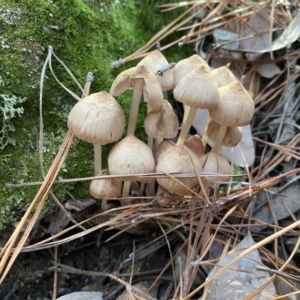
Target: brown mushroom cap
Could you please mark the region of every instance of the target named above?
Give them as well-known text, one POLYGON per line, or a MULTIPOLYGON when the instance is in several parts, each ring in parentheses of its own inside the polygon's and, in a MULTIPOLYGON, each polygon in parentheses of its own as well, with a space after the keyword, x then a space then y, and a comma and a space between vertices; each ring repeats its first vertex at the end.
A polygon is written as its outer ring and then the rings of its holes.
POLYGON ((111 95, 116 96, 120 95, 128 89, 134 87, 136 80, 143 80, 143 94, 144 100, 149 106, 150 111, 157 112, 161 110, 163 105, 163 93, 159 82, 156 75, 149 70, 146 66, 142 65, 138 65, 138 66, 128 69, 120 73, 115 79, 111 87, 110 92, 111 95))
POLYGON ((194 135, 189 137, 184 141, 184 145, 192 151, 198 156, 204 154, 204 145, 200 136, 198 135, 194 135))
MULTIPOLYGON (((225 135, 222 142, 222 145, 228 147, 234 147, 239 144, 242 138, 242 131, 241 127, 233 127, 229 126, 226 130, 225 135)), ((212 120, 210 120, 206 130, 207 135, 210 140, 214 142, 216 139, 220 126, 221 125, 212 120)))
POLYGON ((232 172, 231 167, 228 161, 221 155, 213 151, 210 151, 210 152, 200 157, 200 161, 203 173, 206 173, 219 174, 219 176, 207 176, 207 178, 201 177, 201 179, 206 187, 210 186, 214 186, 214 184, 224 182, 229 182, 231 178, 232 172))
POLYGON ((228 84, 232 82, 237 81, 235 77, 231 71, 225 66, 217 68, 213 70, 212 69, 212 74, 219 88, 228 84))
MULTIPOLYGON (((167 149, 159 156, 156 169, 157 172, 162 171, 169 173, 178 172, 182 173, 191 172, 191 173, 195 172, 194 165, 198 173, 202 170, 199 158, 190 150, 186 146, 182 145, 176 145, 167 149)), ((179 195, 185 195, 191 193, 186 188, 174 180, 170 178, 158 178, 157 181, 161 186, 171 193, 175 193, 179 195)), ((177 177, 178 180, 188 187, 191 188, 197 184, 198 180, 196 177, 192 178, 187 178, 177 177)))
POLYGON ((209 69, 203 65, 201 65, 189 73, 184 77, 180 80, 178 84, 174 90, 174 97, 176 100, 194 108, 211 108, 217 106, 219 102, 220 98, 219 94, 219 90, 215 81, 209 69))
POLYGON ((168 101, 164 100, 163 106, 162 110, 156 113, 150 112, 145 119, 144 123, 144 127, 146 132, 148 136, 158 138, 172 138, 177 136, 179 125, 177 116, 168 102, 168 101))
POLYGON ((111 95, 104 91, 92 94, 84 98, 80 101, 76 103, 69 114, 67 123, 68 127, 74 134, 78 138, 90 143, 103 145, 117 141, 121 138, 125 127, 125 116, 122 108, 120 105, 111 95))
POLYGON ((182 60, 177 63, 172 70, 173 74, 174 83, 173 88, 175 88, 178 84, 180 80, 192 71, 198 67, 202 65, 206 67, 209 71, 209 67, 207 64, 200 56, 195 54, 196 55, 193 55, 188 58, 182 60))
POLYGON ((245 126, 251 123, 254 113, 254 105, 253 101, 243 86, 241 82, 233 82, 219 89, 220 95, 220 103, 215 107, 209 109, 209 112, 211 119, 220 124, 228 126, 245 126))
MULTIPOLYGON (((120 180, 114 179, 94 179, 96 180, 92 180, 89 189, 90 194, 94 197, 98 199, 107 198, 112 198, 117 197, 120 195, 122 186, 122 182, 120 180)), ((101 171, 98 175, 99 176, 104 176, 109 175, 109 173, 108 169, 106 169, 101 171)))
MULTIPOLYGON (((154 74, 164 66, 168 64, 168 62, 164 56, 160 51, 156 50, 152 52, 140 61, 137 65, 143 65, 145 66, 154 74)), ((173 74, 171 69, 169 69, 161 76, 156 75, 157 78, 160 84, 163 91, 165 91, 169 90, 173 88, 173 74)))
POLYGON ((110 152, 108 156, 108 162, 109 172, 111 175, 140 174, 150 173, 154 172, 155 168, 155 164, 153 155, 151 149, 143 142, 131 134, 123 139, 114 146, 110 152))

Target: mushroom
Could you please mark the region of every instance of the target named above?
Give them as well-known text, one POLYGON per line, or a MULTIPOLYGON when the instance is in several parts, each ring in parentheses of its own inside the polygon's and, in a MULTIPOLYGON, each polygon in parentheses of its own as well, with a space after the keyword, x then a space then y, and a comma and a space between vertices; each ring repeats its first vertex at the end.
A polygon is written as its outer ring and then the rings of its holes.
POLYGON ((212 74, 219 88, 228 84, 232 82, 237 81, 235 77, 231 71, 225 66, 217 68, 213 70, 212 69, 212 74))
POLYGON ((125 116, 122 108, 120 105, 111 95, 104 91, 92 94, 84 98, 80 101, 76 103, 69 114, 67 123, 68 127, 74 134, 78 138, 87 142, 94 144, 95 174, 96 175, 100 172, 102 167, 101 158, 101 145, 105 145, 119 140, 122 136, 125 126, 125 116))
POLYGON ((155 154, 155 162, 157 163, 160 156, 163 152, 169 148, 170 148, 176 145, 175 143, 169 140, 163 140, 162 142, 158 144, 155 154))
MULTIPOLYGON (((154 155, 158 146, 164 138, 173 138, 177 136, 179 126, 178 119, 172 107, 168 101, 164 100, 163 106, 162 110, 157 113, 150 112, 145 119, 144 123, 144 127, 146 132, 148 136, 148 145, 151 149, 154 155), (153 138, 155 138, 155 143, 153 147, 153 138)), ((155 191, 155 181, 151 182, 153 183, 148 184, 149 193, 153 195, 155 191)), ((141 185, 141 191, 145 188, 141 185)))
MULTIPOLYGON (((236 127, 228 126, 225 133, 224 137, 222 141, 222 146, 230 147, 234 147, 238 145, 242 138, 242 131, 241 127, 236 127)), ((216 139, 221 125, 212 120, 210 120, 207 127, 206 132, 209 139, 214 142, 216 139)))
POLYGON ((177 63, 172 70, 173 74, 173 81, 174 79, 173 89, 175 89, 181 79, 195 69, 200 66, 205 66, 209 71, 209 67, 208 65, 200 56, 195 54, 196 55, 193 55, 188 58, 182 60, 177 63))
POLYGON ((168 101, 164 99, 162 110, 156 113, 150 112, 145 119, 144 123, 144 127, 148 136, 158 139, 156 141, 156 145, 159 145, 161 141, 165 138, 173 138, 177 136, 179 126, 178 119, 172 107, 168 101))
MULTIPOLYGON (((218 88, 219 88, 228 84, 232 82, 237 81, 235 77, 231 71, 225 66, 217 68, 213 70, 212 69, 212 74, 217 84, 218 88)), ((205 147, 208 139, 206 130, 207 130, 207 126, 206 129, 204 133, 202 137, 202 139, 204 146, 205 147)))
MULTIPOLYGON (((167 60, 161 52, 157 50, 155 50, 141 60, 137 65, 138 66, 142 65, 145 66, 154 74, 162 67, 168 64, 167 60)), ((173 88, 173 74, 171 69, 170 69, 165 72, 164 72, 163 76, 157 76, 157 78, 161 86, 163 92, 171 89, 173 88)))
POLYGON ((142 94, 145 102, 147 102, 149 112, 157 112, 161 110, 163 105, 163 95, 160 84, 156 76, 146 67, 142 65, 140 65, 124 71, 117 76, 112 85, 110 90, 110 94, 114 96, 118 96, 124 92, 128 89, 132 87, 133 91, 133 95, 132 99, 130 115, 127 134, 128 135, 134 134, 136 123, 140 102, 142 94))
MULTIPOLYGON (((214 151, 210 151, 210 152, 200 157, 200 161, 203 173, 210 173, 214 174, 214 176, 202 177, 201 178, 202 183, 204 187, 205 191, 211 186, 215 186, 220 183, 227 182, 231 181, 232 170, 230 165, 228 161, 220 154, 214 151)), ((202 194, 204 193, 202 190, 202 194)))
MULTIPOLYGON (((131 134, 123 139, 114 146, 110 152, 108 156, 108 161, 109 173, 112 175, 143 174, 149 173, 153 173, 155 169, 155 164, 153 155, 151 149, 143 142, 131 134)), ((126 198, 129 194, 130 186, 130 181, 124 181, 122 196, 126 198)), ((150 178, 149 182, 153 181, 150 178)))
POLYGON ((187 106, 189 106, 189 109, 185 109, 184 115, 184 120, 180 134, 178 139, 177 144, 183 144, 192 124, 195 115, 198 108, 212 108, 218 105, 220 97, 218 88, 216 83, 209 69, 205 66, 201 65, 189 73, 184 77, 180 80, 178 84, 174 90, 174 98, 178 101, 183 103, 187 106))
MULTIPOLYGON (((107 209, 107 198, 114 198, 119 196, 121 191, 122 186, 122 182, 120 180, 114 179, 94 179, 96 180, 92 180, 89 189, 90 194, 95 198, 98 199, 102 199, 101 205, 101 209, 104 211, 108 210, 107 209)), ((105 169, 100 172, 97 176, 105 176, 110 175, 108 169, 105 169)))
POLYGON ((204 154, 204 146, 201 137, 198 135, 194 135, 189 137, 184 141, 184 145, 192 151, 198 156, 202 156, 200 155, 204 154))
POLYGON ((242 126, 249 125, 253 117, 254 113, 254 104, 252 99, 244 88, 242 83, 236 81, 229 84, 219 89, 220 95, 220 101, 218 105, 214 107, 209 109, 210 118, 221 125, 212 150, 216 152, 220 150, 221 145, 228 126, 242 126))
MULTIPOLYGON (((190 172, 192 173, 201 171, 201 164, 198 156, 192 151, 183 145, 175 145, 166 149, 158 158, 156 169, 157 172, 163 171, 166 173, 171 173, 175 172, 184 173, 190 172)), ((175 178, 183 184, 181 184, 171 178, 157 178, 157 182, 164 188, 171 193, 174 193, 180 195, 185 195, 191 192, 187 189, 194 187, 198 182, 198 177, 190 178, 177 177, 174 175, 175 178), (185 186, 181 185, 184 184, 185 186)))

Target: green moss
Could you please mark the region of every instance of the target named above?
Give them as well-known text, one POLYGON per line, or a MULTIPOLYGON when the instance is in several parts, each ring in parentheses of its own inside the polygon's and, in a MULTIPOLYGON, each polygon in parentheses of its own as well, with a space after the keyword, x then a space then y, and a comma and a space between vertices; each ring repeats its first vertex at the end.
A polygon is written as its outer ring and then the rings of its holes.
MULTIPOLYGON (((87 72, 92 71, 95 77, 91 92, 109 89, 114 77, 126 67, 115 70, 109 69, 110 62, 130 54, 140 47, 168 21, 160 16, 156 1, 143 1, 137 2, 133 0, 124 1, 76 0, 4 0, 0 6, 0 74, 4 84, 1 88, 1 93, 27 99, 24 103, 20 104, 25 111, 21 117, 13 119, 13 125, 17 131, 11 133, 16 145, 8 145, 0 155, 1 176, 0 181, 0 228, 11 223, 21 215, 38 191, 38 186, 8 189, 5 183, 21 183, 41 180, 38 152, 39 124, 39 81, 42 66, 47 54, 48 46, 52 45, 56 54, 60 57, 83 85, 87 72)), ((59 86, 47 68, 43 92, 44 98, 43 108, 44 122, 44 168, 47 173, 67 130, 66 121, 68 113, 76 101, 59 86)), ((62 178, 75 178, 93 175, 93 146, 76 139, 62 169, 58 176, 62 178)), ((88 182, 54 186, 53 190, 56 196, 63 202, 72 195, 77 198, 88 197, 88 182)), ((64 84, 78 95, 82 94, 64 69, 57 62, 53 61, 53 68, 57 76, 64 84)), ((118 98, 128 117, 131 94, 129 91, 118 98)), ((143 116, 138 119, 138 136, 143 137, 143 116)), ((105 160, 112 145, 104 148, 104 167, 105 160)), ((47 201, 47 207, 51 208, 54 201, 47 201)))

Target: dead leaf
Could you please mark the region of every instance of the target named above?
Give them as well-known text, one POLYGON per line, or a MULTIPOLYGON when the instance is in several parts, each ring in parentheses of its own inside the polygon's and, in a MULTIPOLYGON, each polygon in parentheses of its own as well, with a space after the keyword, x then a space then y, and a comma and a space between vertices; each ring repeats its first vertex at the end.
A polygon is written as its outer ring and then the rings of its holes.
POLYGON ((158 286, 156 285, 149 291, 150 286, 151 286, 150 282, 146 281, 132 285, 135 287, 135 288, 143 292, 145 292, 144 293, 134 292, 133 291, 134 297, 129 297, 129 293, 126 289, 118 298, 117 296, 116 300, 120 300, 137 299, 151 300, 156 298, 158 286), (145 293, 150 296, 149 297, 145 297, 145 293))
MULTIPOLYGON (((261 53, 259 54, 275 51, 286 47, 290 45, 298 39, 299 39, 300 35, 300 12, 298 12, 291 22, 285 29, 279 37, 274 41, 272 45, 259 50, 248 49, 246 50, 241 49, 238 51, 242 52, 255 53, 261 53)), ((222 47, 222 50, 232 50, 226 45, 222 47)))
POLYGON ((232 42, 236 40, 240 37, 239 36, 238 34, 226 29, 222 28, 218 28, 213 31, 213 36, 215 44, 222 44, 227 42, 231 42, 225 45, 227 46, 225 47, 220 48, 219 52, 224 55, 228 55, 233 57, 237 59, 241 59, 242 58, 241 53, 235 51, 233 50, 238 50, 240 46, 240 44, 238 41, 234 42, 232 42), (226 48, 226 50, 223 49, 226 48))
POLYGON ((275 40, 270 48, 266 48, 261 50, 260 52, 262 53, 266 52, 275 51, 283 48, 288 46, 297 40, 300 36, 300 12, 298 12, 294 18, 281 35, 275 40))
MULTIPOLYGON (((259 50, 270 47, 270 40, 269 36, 270 36, 269 8, 265 7, 257 13, 251 17, 247 23, 245 21, 243 24, 243 31, 241 37, 249 37, 254 36, 256 37, 244 39, 241 43, 241 49, 247 52, 251 50, 259 51, 259 50)), ((249 61, 254 61, 259 59, 263 55, 261 54, 248 53, 246 56, 249 61)))
POLYGON ((60 209, 57 212, 57 214, 51 217, 50 222, 48 229, 48 233, 52 235, 54 235, 61 231, 69 224, 70 220, 70 219, 66 214, 65 212, 60 209))
MULTIPOLYGON (((270 278, 269 274, 256 269, 256 265, 261 265, 262 263, 258 250, 255 250, 250 253, 239 260, 226 269, 217 276, 213 280, 206 298, 206 300, 216 300, 220 299, 225 300, 237 300, 242 299, 260 287, 270 278)), ((211 271, 208 276, 208 278, 212 278, 219 268, 225 266, 238 256, 241 252, 255 244, 249 231, 245 238, 238 244, 227 254, 223 258, 211 271)), ((271 283, 260 293, 252 299, 260 299, 260 300, 273 298, 276 294, 274 285, 271 283)))
POLYGON ((71 293, 58 298, 56 299, 59 300, 103 300, 101 292, 73 292, 75 293, 71 293))
MULTIPOLYGON (((262 77, 268 78, 272 78, 279 74, 281 71, 279 67, 274 63, 269 63, 267 64, 261 63, 260 62, 256 70, 262 77)), ((262 56, 262 61, 264 61, 264 58, 270 60, 270 55, 271 54, 267 53, 262 56)))
POLYGON ((279 117, 271 120, 268 124, 269 128, 270 128, 270 132, 274 132, 274 136, 278 134, 278 124, 283 123, 281 132, 282 132, 277 140, 277 144, 287 144, 295 137, 296 133, 297 121, 294 113, 295 109, 298 105, 299 99, 295 91, 297 88, 297 83, 294 81, 289 83, 283 94, 283 100, 285 104, 283 110, 281 107, 278 111, 279 117))
MULTIPOLYGON (((298 183, 294 183, 289 185, 288 187, 281 191, 281 187, 272 187, 268 189, 269 191, 262 192, 258 197, 257 204, 266 203, 261 208, 261 205, 258 211, 254 213, 253 218, 260 220, 266 224, 270 224, 274 223, 274 219, 271 212, 268 204, 266 192, 270 194, 269 195, 277 221, 284 219, 290 215, 283 203, 283 200, 288 209, 293 213, 300 209, 300 203, 299 199, 300 189, 298 183)), ((250 229, 253 232, 258 232, 265 228, 261 227, 254 227, 250 229)))
POLYGON ((65 208, 69 210, 81 211, 87 208, 96 203, 96 200, 89 198, 85 199, 72 199, 68 200, 65 204, 65 208))
MULTIPOLYGON (((226 158, 235 165, 239 166, 244 167, 244 163, 242 157, 240 153, 239 146, 240 144, 241 149, 246 161, 247 165, 250 166, 254 163, 255 155, 255 151, 252 136, 251 129, 249 125, 242 127, 243 134, 242 138, 238 146, 232 148, 228 147, 222 146, 221 153, 226 158)), ((208 110, 198 109, 195 117, 193 122, 193 126, 196 130, 199 135, 203 136, 206 126, 208 122, 209 116, 208 110)), ((214 143, 212 141, 208 141, 208 144, 212 147, 214 143)))

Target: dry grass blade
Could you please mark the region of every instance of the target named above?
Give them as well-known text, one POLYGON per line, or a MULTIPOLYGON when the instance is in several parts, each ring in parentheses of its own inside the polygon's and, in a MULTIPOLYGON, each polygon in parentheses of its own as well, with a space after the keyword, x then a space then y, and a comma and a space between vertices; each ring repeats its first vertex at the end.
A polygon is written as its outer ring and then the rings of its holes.
MULTIPOLYGON (((212 178, 216 176, 221 176, 217 173, 210 173, 202 172, 198 174, 186 172, 187 173, 178 173, 180 172, 172 173, 166 173, 160 172, 162 173, 135 174, 125 175, 108 175, 87 177, 79 178, 65 179, 55 180, 52 184, 62 184, 75 182, 86 181, 90 181, 96 179, 104 180, 105 179, 111 179, 130 180, 134 180, 138 181, 142 179, 152 178, 156 179, 157 178, 166 178, 170 177, 174 178, 175 176, 181 178, 186 178, 203 177, 212 178)), ((44 181, 39 181, 35 182, 30 182, 18 184, 8 183, 6 185, 7 188, 16 188, 30 186, 41 185, 44 181)), ((233 178, 243 176, 247 174, 241 174, 237 175, 232 175, 233 178)))
MULTIPOLYGON (((36 196, 28 208, 26 212, 13 233, 8 241, 2 250, 0 254, 1 259, 0 268, 0 275, 1 273, 0 285, 4 280, 25 243, 32 229, 40 214, 44 204, 51 189, 54 181, 60 169, 68 154, 70 148, 72 144, 74 137, 73 133, 69 130, 66 135, 50 168, 36 196), (38 205, 22 236, 17 245, 15 250, 10 258, 9 257, 12 249, 15 245, 23 228, 31 213, 36 205, 38 205)), ((91 82, 87 82, 85 86, 85 94, 89 93, 91 82)))

